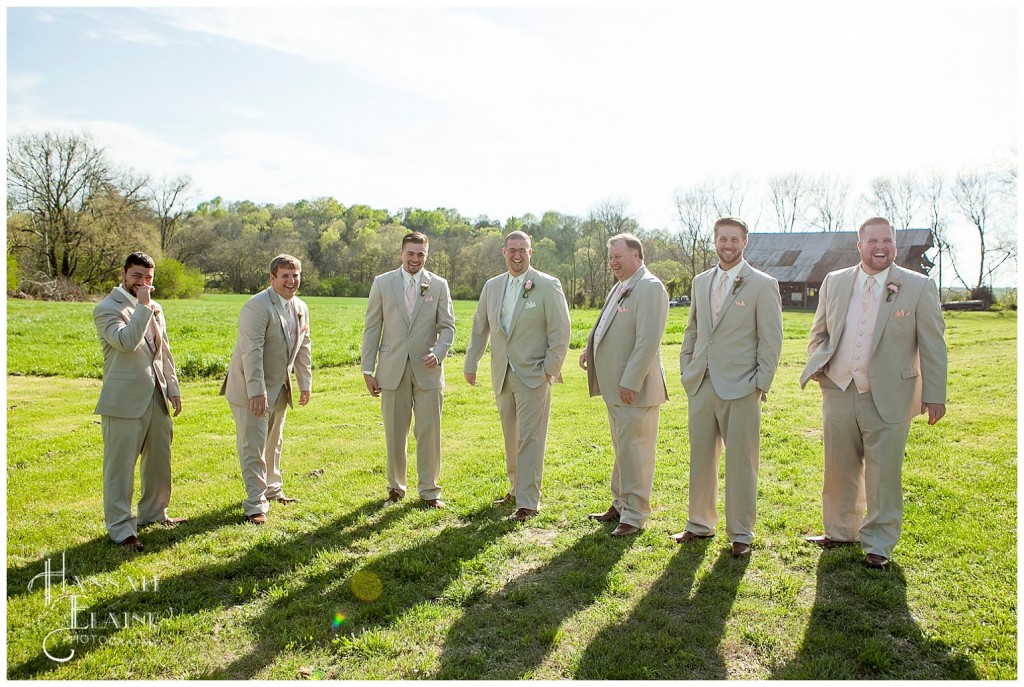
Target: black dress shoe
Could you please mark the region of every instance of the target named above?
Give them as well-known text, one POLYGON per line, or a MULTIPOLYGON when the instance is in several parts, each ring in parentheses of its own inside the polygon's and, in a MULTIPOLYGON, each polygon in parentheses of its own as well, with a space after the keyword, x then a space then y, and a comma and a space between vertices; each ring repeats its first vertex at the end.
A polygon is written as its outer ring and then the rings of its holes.
POLYGON ((867 567, 873 569, 887 569, 890 563, 889 559, 883 556, 869 553, 865 557, 863 564, 867 567))
POLYGON ((143 543, 134 535, 132 535, 117 543, 118 546, 137 552, 143 552, 143 543))

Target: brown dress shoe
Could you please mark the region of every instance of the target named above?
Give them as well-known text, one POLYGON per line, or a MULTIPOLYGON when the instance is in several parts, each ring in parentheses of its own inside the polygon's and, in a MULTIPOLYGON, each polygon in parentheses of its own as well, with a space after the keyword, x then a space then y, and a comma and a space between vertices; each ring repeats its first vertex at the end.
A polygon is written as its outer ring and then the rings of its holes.
POLYGON ((874 569, 885 569, 889 567, 889 559, 881 555, 868 553, 865 557, 863 563, 866 567, 874 569))
POLYGON ((537 515, 540 511, 524 508, 518 508, 508 519, 511 521, 522 522, 537 515))
POLYGON ((267 521, 267 516, 263 513, 257 513, 250 515, 246 515, 245 518, 248 523, 255 525, 264 525, 267 521))
POLYGON ((275 499, 278 503, 285 504, 295 503, 299 502, 299 499, 289 497, 282 495, 275 499))
POLYGON ((682 544, 697 540, 713 538, 714 535, 699 535, 691 531, 687 530, 683 532, 671 535, 670 538, 677 543, 682 544))
POLYGON ((388 505, 397 503, 404 497, 396 490, 389 490, 388 496, 385 500, 383 505, 387 506, 388 505))
POLYGON ((804 538, 806 542, 820 546, 821 548, 828 549, 843 546, 855 545, 858 542, 852 541, 834 540, 825 535, 821 535, 819 536, 809 536, 804 538))
POLYGON ((641 530, 638 527, 624 523, 620 523, 610 534, 611 536, 618 537, 630 536, 636 534, 641 530))
POLYGON ((424 501, 428 507, 436 509, 441 509, 445 508, 446 504, 440 499, 432 499, 424 501))
POLYGON ((735 558, 745 557, 751 555, 751 547, 749 544, 741 542, 732 542, 731 548, 732 556, 735 558))
POLYGON ((132 535, 117 543, 118 546, 137 552, 143 552, 143 544, 136 536, 132 535))
POLYGON ((616 522, 620 519, 620 514, 614 507, 610 506, 606 512, 602 513, 592 513, 587 516, 589 519, 604 523, 611 522, 616 522))
POLYGON ((515 499, 514 495, 509 492, 503 496, 493 501, 493 505, 499 505, 511 503, 515 503, 515 499))

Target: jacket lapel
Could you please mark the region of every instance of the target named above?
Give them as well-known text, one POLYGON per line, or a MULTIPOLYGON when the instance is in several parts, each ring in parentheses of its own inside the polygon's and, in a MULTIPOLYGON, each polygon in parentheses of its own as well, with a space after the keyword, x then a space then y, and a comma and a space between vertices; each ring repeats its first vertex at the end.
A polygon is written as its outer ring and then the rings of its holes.
POLYGON ((878 284, 882 291, 875 323, 874 333, 872 338, 871 355, 873 355, 878 345, 878 343, 891 316, 896 303, 899 299, 898 293, 889 300, 886 299, 888 292, 887 284, 892 283, 899 287, 902 282, 901 276, 898 271, 899 269, 894 263, 891 267, 885 284, 878 284))
POLYGON ((509 338, 516 327, 516 325, 518 318, 528 299, 522 296, 526 295, 525 288, 526 282, 531 280, 532 278, 533 269, 531 268, 524 276, 522 287, 523 292, 515 299, 515 303, 509 327, 509 338))
POLYGON ((831 346, 833 352, 835 351, 844 331, 851 299, 859 266, 855 266, 842 275, 837 284, 837 292, 829 298, 835 298, 836 310, 835 332, 830 337, 832 341, 831 346))
MULTIPOLYGON (((414 302, 412 316, 410 322, 410 329, 415 321, 418 315, 424 300, 425 295, 429 293, 431 274, 424 269, 419 286, 415 289, 414 296, 414 302)), ((404 306, 404 297, 403 299, 403 308, 404 306)))
MULTIPOLYGON (((712 331, 721 323, 730 307, 734 301, 738 292, 743 286, 743 281, 748 277, 751 272, 749 265, 745 263, 737 275, 740 282, 738 286, 734 280, 732 287, 728 289, 723 300, 722 309, 717 322, 713 319, 712 331)), ((712 290, 714 280, 712 278, 712 290)))

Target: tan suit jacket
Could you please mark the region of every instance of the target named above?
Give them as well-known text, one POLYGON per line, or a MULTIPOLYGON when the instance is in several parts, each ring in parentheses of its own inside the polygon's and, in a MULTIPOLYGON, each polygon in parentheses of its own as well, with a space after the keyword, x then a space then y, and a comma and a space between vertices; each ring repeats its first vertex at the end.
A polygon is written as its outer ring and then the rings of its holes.
POLYGON ((680 354, 681 381, 688 395, 696 395, 706 370, 710 369, 712 385, 720 398, 728 400, 742 398, 758 388, 767 392, 774 378, 781 352, 783 337, 780 294, 777 280, 745 263, 737 277, 743 279, 739 287, 733 287, 726 295, 717 324, 712 321, 711 289, 717 267, 695 276, 692 289, 692 304, 680 354))
POLYGON ((514 496, 518 507, 539 511, 545 446, 550 415, 551 389, 544 376, 550 375, 553 381, 561 383, 561 368, 568 350, 570 331, 569 311, 559 279, 530 268, 523 277, 523 293, 516 296, 507 336, 501 322, 501 313, 510 276, 507 272, 488 280, 483 288, 473 323, 472 332, 463 371, 474 376, 489 338, 491 342, 491 377, 505 441, 506 465, 510 493, 514 496))
POLYGON ((179 384, 163 318, 147 306, 135 307, 120 289, 116 288, 94 308, 93 317, 102 345, 104 360, 103 384, 95 413, 114 417, 139 418, 145 411, 158 385, 166 400, 180 395, 179 384), (161 345, 155 354, 145 340, 146 332, 154 318, 160 332, 161 345))
MULTIPOLYGON (((944 324, 936 284, 928 277, 893 264, 879 304, 869 366, 869 380, 874 402, 882 419, 889 423, 905 423, 921 411, 921 402, 944 404, 946 399, 947 353, 943 336, 944 324), (889 282, 899 290, 890 300, 885 299, 889 282)), ((800 379, 802 389, 810 379, 816 379, 826 370, 843 332, 859 266, 828 273, 819 292, 819 302, 810 331, 809 358, 800 379)))
POLYGON ((778 366, 783 340, 781 301, 777 280, 753 268, 744 261, 732 286, 726 294, 717 324, 712 315, 711 292, 717 269, 708 270, 693 279, 692 304, 680 354, 681 381, 688 395, 688 419, 690 451, 689 514, 685 529, 701 536, 713 535, 718 521, 717 504, 719 465, 723 444, 726 448, 726 529, 731 541, 749 544, 754 539, 761 411, 756 389, 768 392, 778 366))
POLYGON ((279 392, 285 391, 288 406, 293 407, 293 397, 290 376, 294 372, 300 391, 312 391, 311 344, 309 330, 309 311, 305 303, 296 296, 292 300, 297 307, 298 329, 297 345, 290 349, 286 332, 288 319, 279 302, 269 287, 247 300, 240 313, 238 338, 220 394, 225 395, 231 404, 248 407, 250 398, 266 395, 269 409, 275 407, 279 392))
POLYGON ((570 334, 570 320, 568 308, 560 282, 557 278, 531 268, 525 275, 524 284, 532 282, 533 288, 522 297, 517 298, 507 336, 501 325, 501 310, 509 276, 507 272, 488 280, 483 288, 473 323, 471 338, 466 354, 464 373, 475 374, 489 338, 491 342, 491 377, 494 394, 501 393, 505 378, 505 371, 509 364, 527 387, 538 388, 544 383, 546 374, 561 384, 561 369, 567 353, 570 334))
POLYGON ((444 388, 443 363, 454 341, 454 316, 447 280, 425 270, 415 302, 411 322, 407 316, 401 268, 376 276, 371 287, 364 324, 364 333, 361 351, 361 368, 365 373, 373 370, 380 388, 393 391, 399 385, 408 361, 417 385, 423 389, 444 388), (427 368, 422 362, 422 357, 432 351, 440 363, 437 367, 427 368))
POLYGON ((147 306, 133 306, 131 300, 118 288, 114 288, 93 310, 94 321, 102 344, 104 360, 103 384, 95 412, 100 415, 104 447, 103 464, 103 495, 105 524, 110 538, 119 543, 138 534, 137 525, 166 520, 171 491, 171 446, 173 434, 170 399, 181 395, 163 317, 147 306), (136 518, 132 514, 131 502, 134 492, 134 471, 141 450, 142 459, 139 471, 141 486, 136 518), (158 331, 147 342, 146 331, 151 331, 154 323, 158 331))
POLYGON ((661 281, 642 265, 630 280, 631 285, 627 296, 605 306, 616 308, 599 344, 595 346, 594 340, 600 316, 588 338, 586 353, 589 390, 591 396, 601 395, 608 405, 624 405, 619 396, 620 386, 637 392, 633 407, 645 407, 663 404, 668 400, 667 385, 660 353, 661 341, 668 318, 668 296, 661 281))

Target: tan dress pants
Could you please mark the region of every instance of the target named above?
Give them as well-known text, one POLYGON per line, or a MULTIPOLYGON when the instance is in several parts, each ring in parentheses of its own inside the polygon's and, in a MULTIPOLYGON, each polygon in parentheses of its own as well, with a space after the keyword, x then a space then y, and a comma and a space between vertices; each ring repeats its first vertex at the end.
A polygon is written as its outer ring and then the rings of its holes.
POLYGON ((660 406, 636 407, 606 404, 615 456, 611 480, 612 505, 620 514, 620 522, 642 528, 651 514, 650 499, 654 475, 660 406))
POLYGON ((507 476, 510 484, 509 492, 515 496, 517 508, 540 510, 541 488, 546 440, 550 416, 551 384, 545 381, 536 390, 525 385, 516 373, 507 367, 505 381, 501 392, 496 397, 504 438, 507 476))
POLYGON ((440 468, 441 444, 441 417, 443 401, 443 388, 424 389, 418 386, 408 360, 403 376, 396 390, 382 389, 381 396, 383 421, 385 429, 387 452, 387 476, 390 489, 404 496, 406 488, 408 438, 412 421, 415 416, 414 436, 416 441, 418 492, 423 500, 440 499, 441 488, 438 483, 440 468))

